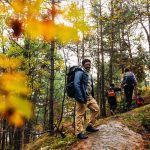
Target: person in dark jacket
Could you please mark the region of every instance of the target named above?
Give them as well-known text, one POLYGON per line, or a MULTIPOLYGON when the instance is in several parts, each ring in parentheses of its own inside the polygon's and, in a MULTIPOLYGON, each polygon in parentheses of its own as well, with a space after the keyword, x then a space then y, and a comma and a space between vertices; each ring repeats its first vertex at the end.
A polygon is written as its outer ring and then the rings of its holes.
POLYGON ((116 86, 112 83, 107 91, 106 96, 107 96, 110 109, 111 116, 112 115, 116 114, 115 113, 115 111, 117 107, 117 99, 116 95, 117 97, 116 92, 121 91, 121 88, 117 87, 114 87, 116 86))
POLYGON ((75 74, 74 83, 75 90, 76 108, 75 126, 76 134, 78 139, 85 139, 89 137, 84 133, 83 123, 84 115, 86 111, 86 108, 89 108, 91 111, 91 115, 90 120, 86 129, 86 131, 91 132, 95 132, 99 130, 93 127, 95 123, 97 117, 99 113, 99 107, 96 101, 93 97, 94 97, 93 80, 91 74, 90 75, 91 61, 88 59, 84 59, 82 62, 82 66, 83 66, 82 70, 78 70, 75 74))
POLYGON ((128 111, 131 107, 132 101, 133 91, 136 87, 137 85, 137 81, 135 76, 133 72, 130 72, 132 71, 128 68, 125 68, 123 77, 121 83, 122 88, 124 89, 125 98, 127 107, 127 109, 128 111))

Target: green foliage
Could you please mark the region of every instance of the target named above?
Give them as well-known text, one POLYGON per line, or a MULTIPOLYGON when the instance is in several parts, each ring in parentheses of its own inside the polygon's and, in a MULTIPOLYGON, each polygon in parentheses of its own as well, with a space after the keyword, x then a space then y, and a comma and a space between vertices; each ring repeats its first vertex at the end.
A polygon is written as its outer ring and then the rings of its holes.
POLYGON ((150 110, 150 105, 144 105, 146 106, 135 108, 137 109, 132 110, 132 111, 121 115, 121 119, 123 119, 123 122, 133 129, 133 130, 137 132, 137 131, 142 130, 141 126, 146 126, 146 128, 148 124, 149 126, 149 120, 150 120, 149 116, 150 110))
POLYGON ((146 60, 147 62, 146 57, 146 56, 144 52, 144 51, 140 45, 137 49, 138 49, 138 55, 137 56, 133 58, 133 68, 131 69, 133 69, 138 81, 139 81, 140 84, 145 78, 146 77, 145 70, 146 60))
POLYGON ((148 130, 150 131, 150 116, 143 116, 143 119, 142 117, 141 122, 142 126, 143 126, 148 130))
POLYGON ((52 149, 64 149, 66 148, 77 140, 75 137, 76 136, 70 135, 68 135, 64 138, 63 139, 60 137, 49 136, 48 134, 45 134, 43 135, 33 143, 27 145, 24 149, 27 150, 40 150, 42 148, 46 147, 52 149))
POLYGON ((63 149, 65 147, 66 148, 76 141, 77 139, 76 140, 75 136, 70 135, 66 136, 63 140, 62 137, 60 140, 60 138, 54 142, 53 143, 51 146, 52 149, 61 149, 59 148, 63 149))
MULTIPOLYGON (((120 113, 126 112, 128 110, 127 103, 126 104, 125 100, 120 100, 122 101, 118 102, 117 112, 120 113)), ((134 108, 136 104, 134 100, 133 99, 131 106, 131 108, 134 108)))

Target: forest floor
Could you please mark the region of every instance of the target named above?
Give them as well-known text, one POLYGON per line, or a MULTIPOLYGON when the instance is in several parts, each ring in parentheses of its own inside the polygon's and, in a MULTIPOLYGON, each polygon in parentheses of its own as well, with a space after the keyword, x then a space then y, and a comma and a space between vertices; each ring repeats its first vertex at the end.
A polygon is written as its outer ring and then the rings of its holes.
MULTIPOLYGON (((99 128, 99 131, 95 133, 88 133, 88 139, 82 140, 77 140, 74 135, 70 134, 67 134, 67 135, 64 139, 60 137, 58 139, 55 135, 55 137, 51 137, 47 134, 43 135, 38 139, 25 148, 24 150, 51 150, 55 149, 60 150, 149 150, 150 148, 150 97, 147 97, 146 103, 147 104, 140 107, 134 109, 130 111, 123 113, 117 113, 116 115, 108 117, 103 119, 99 119, 96 126, 99 128)), ((66 130, 70 128, 71 124, 70 126, 66 127, 66 130)))

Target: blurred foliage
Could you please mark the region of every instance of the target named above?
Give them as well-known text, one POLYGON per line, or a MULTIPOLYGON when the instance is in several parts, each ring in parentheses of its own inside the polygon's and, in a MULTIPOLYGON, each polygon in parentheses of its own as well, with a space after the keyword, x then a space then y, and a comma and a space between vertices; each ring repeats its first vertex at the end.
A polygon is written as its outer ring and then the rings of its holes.
POLYGON ((5 55, 0 55, 0 66, 1 70, 0 77, 0 104, 1 102, 0 108, 0 112, 1 116, 8 120, 9 123, 14 125, 18 127, 22 126, 24 123, 25 119, 27 119, 31 118, 32 114, 32 105, 27 99, 28 94, 30 94, 30 90, 27 86, 27 81, 28 79, 23 72, 20 72, 16 70, 18 69, 21 64, 22 63, 18 60, 20 59, 6 57, 5 55))
POLYGON ((47 42, 54 40, 57 40, 65 44, 71 41, 75 41, 75 42, 79 41, 79 37, 78 32, 89 32, 90 28, 89 27, 85 22, 83 18, 84 9, 79 8, 78 9, 77 4, 73 3, 69 7, 62 9, 58 8, 58 6, 54 4, 55 5, 46 4, 46 2, 42 0, 29 1, 25 0, 13 0, 8 3, 2 3, 0 6, 4 11, 5 14, 7 11, 11 11, 11 15, 7 16, 6 23, 11 30, 12 28, 12 34, 14 38, 18 38, 24 36, 34 40, 37 39, 41 39, 47 42), (57 16, 62 18, 62 23, 55 21, 55 19, 57 16), (64 23, 68 21, 68 24, 64 23), (9 8, 8 6, 9 3, 9 8))

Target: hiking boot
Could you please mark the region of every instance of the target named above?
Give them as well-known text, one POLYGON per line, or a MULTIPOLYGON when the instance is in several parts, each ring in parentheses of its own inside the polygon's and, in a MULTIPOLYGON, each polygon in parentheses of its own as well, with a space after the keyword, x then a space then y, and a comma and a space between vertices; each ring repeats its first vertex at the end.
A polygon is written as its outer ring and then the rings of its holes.
POLYGON ((88 136, 81 132, 82 133, 77 134, 77 138, 80 139, 87 139, 88 137, 88 136))
POLYGON ((90 125, 88 127, 87 125, 86 131, 91 132, 95 132, 100 130, 93 127, 90 125))

